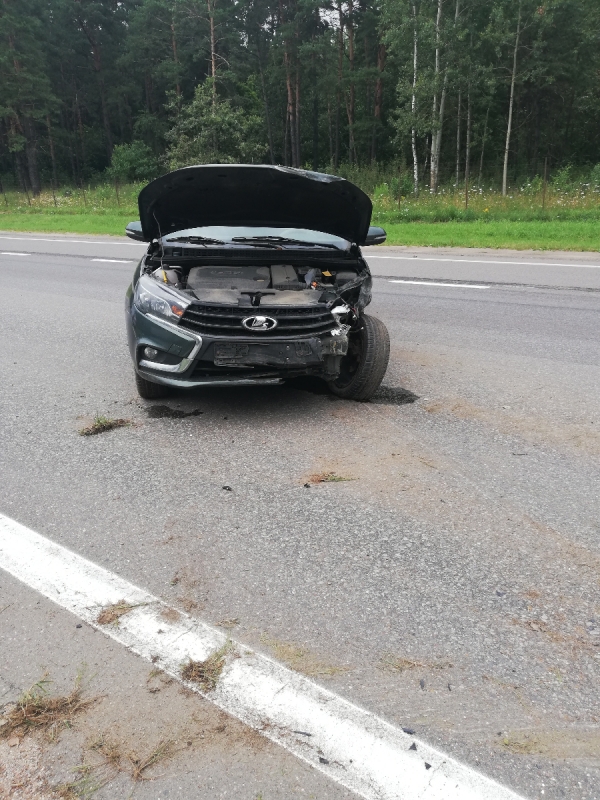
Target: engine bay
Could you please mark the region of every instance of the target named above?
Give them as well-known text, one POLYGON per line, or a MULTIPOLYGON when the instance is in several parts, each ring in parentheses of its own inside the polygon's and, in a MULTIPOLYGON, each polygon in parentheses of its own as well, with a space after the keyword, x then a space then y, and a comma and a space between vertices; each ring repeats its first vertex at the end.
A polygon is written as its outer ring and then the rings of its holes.
POLYGON ((224 305, 248 306, 310 306, 323 303, 328 305, 341 298, 350 290, 358 297, 361 285, 368 276, 343 265, 342 269, 327 268, 322 264, 318 266, 287 264, 271 264, 267 266, 249 265, 207 265, 187 267, 171 265, 153 270, 151 274, 153 278, 202 302, 224 305))

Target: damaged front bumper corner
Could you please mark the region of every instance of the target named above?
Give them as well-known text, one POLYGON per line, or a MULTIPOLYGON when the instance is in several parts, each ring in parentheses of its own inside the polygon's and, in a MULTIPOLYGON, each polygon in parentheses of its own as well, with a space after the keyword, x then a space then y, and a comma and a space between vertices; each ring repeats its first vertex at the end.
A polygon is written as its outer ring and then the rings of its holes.
POLYGON ((348 352, 348 338, 346 326, 340 326, 325 334, 300 337, 222 337, 201 335, 151 314, 143 314, 132 304, 130 312, 130 345, 138 373, 150 381, 184 388, 205 385, 246 385, 279 383, 286 378, 301 375, 320 375, 328 380, 338 375, 341 358, 348 352))

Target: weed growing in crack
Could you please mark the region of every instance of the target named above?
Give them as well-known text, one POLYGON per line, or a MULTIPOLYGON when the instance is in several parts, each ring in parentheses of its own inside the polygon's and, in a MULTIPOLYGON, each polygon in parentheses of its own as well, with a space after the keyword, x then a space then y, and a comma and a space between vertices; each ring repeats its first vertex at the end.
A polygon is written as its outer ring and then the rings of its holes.
POLYGON ((122 418, 114 419, 106 417, 102 415, 96 415, 93 424, 79 430, 79 434, 83 436, 88 436, 100 434, 117 428, 127 426, 131 424, 131 420, 122 418))

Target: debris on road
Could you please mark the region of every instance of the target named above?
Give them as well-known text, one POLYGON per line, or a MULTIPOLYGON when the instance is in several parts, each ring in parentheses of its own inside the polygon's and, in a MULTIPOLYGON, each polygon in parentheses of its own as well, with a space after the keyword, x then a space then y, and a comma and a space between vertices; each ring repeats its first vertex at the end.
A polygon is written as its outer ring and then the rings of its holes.
POLYGON ((232 628, 239 624, 239 618, 225 618, 216 623, 219 627, 228 628, 232 628))
POLYGON ((48 696, 47 685, 52 682, 44 675, 40 680, 18 698, 15 704, 9 706, 0 719, 0 738, 7 738, 10 746, 18 745, 20 739, 33 730, 44 730, 48 732, 51 739, 56 739, 59 729, 69 726, 73 716, 91 706, 99 698, 95 697, 84 699, 82 695, 82 689, 78 681, 70 694, 63 696, 48 696))
POLYGON ((105 625, 114 624, 118 624, 120 618, 135 608, 140 606, 141 604, 134 605, 129 603, 124 600, 121 600, 114 604, 105 607, 99 614, 96 620, 98 624, 105 625))
MULTIPOLYGON (((320 473, 316 473, 308 476, 309 485, 313 483, 342 482, 355 480, 355 478, 338 475, 334 472, 324 472, 320 473)), ((304 484, 305 488, 308 484, 304 484)))
POLYGON ((351 671, 351 666, 340 666, 323 661, 305 647, 271 638, 267 634, 263 634, 259 639, 270 648, 274 654, 276 659, 285 663, 288 667, 309 677, 331 677, 351 671))
POLYGON ((203 691, 208 692, 215 689, 226 662, 226 656, 231 647, 229 640, 228 642, 203 661, 195 661, 191 659, 181 668, 181 676, 184 681, 191 682, 198 684, 203 691))
POLYGON ((448 661, 430 662, 418 661, 387 654, 380 659, 380 668, 386 670, 401 672, 416 668, 443 669, 450 668, 454 665, 448 661))
POLYGON ((92 424, 79 430, 79 434, 83 436, 91 436, 110 431, 116 428, 128 426, 132 424, 130 419, 119 418, 115 419, 109 418, 102 415, 96 415, 92 424))
POLYGON ((177 748, 172 740, 161 740, 157 746, 145 757, 141 758, 134 754, 130 754, 129 757, 132 767, 131 775, 134 781, 142 780, 146 770, 153 766, 158 762, 172 757, 178 750, 184 748, 177 748))

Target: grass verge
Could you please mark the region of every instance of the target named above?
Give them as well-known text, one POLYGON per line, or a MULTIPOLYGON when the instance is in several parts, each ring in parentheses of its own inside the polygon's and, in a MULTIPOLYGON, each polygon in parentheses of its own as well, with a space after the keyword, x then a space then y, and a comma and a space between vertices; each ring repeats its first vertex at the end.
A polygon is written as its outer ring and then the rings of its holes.
POLYGON ((124 236, 126 223, 138 218, 139 214, 136 210, 132 213, 118 214, 66 214, 46 212, 30 213, 0 213, 0 230, 11 231, 84 234, 94 235, 103 234, 124 236))
MULTIPOLYGON (((382 224, 388 233, 387 245, 468 247, 472 248, 592 251, 600 251, 600 222, 593 220, 535 220, 531 221, 487 220, 432 222, 389 222, 374 215, 373 224, 382 224)), ((93 235, 106 234, 123 236, 126 224, 137 214, 110 214, 104 215, 76 214, 28 213, 15 214, 0 213, 0 230, 28 232, 68 233, 93 235)))
POLYGON ((549 250, 600 251, 600 222, 596 221, 555 220, 541 221, 475 220, 477 221, 429 223, 425 222, 383 223, 388 235, 386 245, 481 248, 527 250, 549 250))

